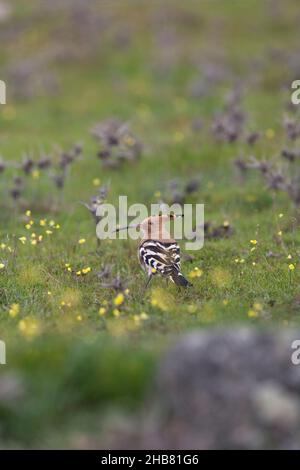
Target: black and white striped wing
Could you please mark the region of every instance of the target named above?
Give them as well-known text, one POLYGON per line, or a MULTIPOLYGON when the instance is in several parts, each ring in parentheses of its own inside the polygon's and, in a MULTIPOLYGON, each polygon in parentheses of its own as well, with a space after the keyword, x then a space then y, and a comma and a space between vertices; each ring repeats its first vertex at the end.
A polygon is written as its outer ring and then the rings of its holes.
POLYGON ((150 272, 152 269, 154 274, 156 272, 166 276, 170 275, 175 272, 180 272, 180 249, 177 243, 173 242, 168 243, 155 240, 145 240, 141 245, 139 249, 139 259, 141 264, 145 271, 150 272))

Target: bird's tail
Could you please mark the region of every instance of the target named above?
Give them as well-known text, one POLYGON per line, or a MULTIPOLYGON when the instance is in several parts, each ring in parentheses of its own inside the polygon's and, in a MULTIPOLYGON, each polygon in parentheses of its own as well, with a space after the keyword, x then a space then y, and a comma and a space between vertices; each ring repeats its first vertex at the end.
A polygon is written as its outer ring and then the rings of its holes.
POLYGON ((181 273, 176 271, 177 272, 173 272, 170 277, 171 277, 171 279, 176 285, 186 287, 192 286, 192 285, 181 273))

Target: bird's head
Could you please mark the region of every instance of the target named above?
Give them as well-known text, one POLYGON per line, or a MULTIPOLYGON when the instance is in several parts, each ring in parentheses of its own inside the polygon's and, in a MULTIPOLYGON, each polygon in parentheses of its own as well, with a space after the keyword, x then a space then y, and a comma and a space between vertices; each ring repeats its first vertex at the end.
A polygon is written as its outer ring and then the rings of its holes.
POLYGON ((140 229, 141 233, 143 239, 149 239, 170 240, 171 238, 169 232, 169 226, 166 228, 166 224, 173 220, 177 217, 182 217, 183 215, 177 216, 174 214, 162 214, 148 217, 138 224, 134 225, 131 225, 117 229, 117 231, 126 229, 135 228, 140 229))

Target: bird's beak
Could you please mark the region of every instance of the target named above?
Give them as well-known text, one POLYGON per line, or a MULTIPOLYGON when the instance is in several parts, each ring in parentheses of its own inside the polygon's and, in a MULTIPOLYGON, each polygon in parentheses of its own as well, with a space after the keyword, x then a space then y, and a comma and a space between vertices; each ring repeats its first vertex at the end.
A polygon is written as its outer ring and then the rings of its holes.
POLYGON ((112 232, 115 232, 113 233, 118 232, 122 230, 127 230, 131 228, 138 228, 140 224, 134 224, 136 225, 131 225, 124 227, 117 228, 112 232))

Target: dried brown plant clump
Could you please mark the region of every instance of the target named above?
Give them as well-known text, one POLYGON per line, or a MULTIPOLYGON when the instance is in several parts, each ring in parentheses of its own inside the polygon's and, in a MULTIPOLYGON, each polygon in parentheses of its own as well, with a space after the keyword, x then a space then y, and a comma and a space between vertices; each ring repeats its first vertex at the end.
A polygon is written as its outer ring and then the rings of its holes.
POLYGON ((131 131, 128 123, 120 121, 119 119, 113 118, 109 118, 98 123, 92 128, 91 132, 100 144, 100 149, 97 154, 97 155, 101 160, 104 167, 109 168, 116 169, 126 162, 136 162, 140 157, 142 153, 142 144, 131 131))

